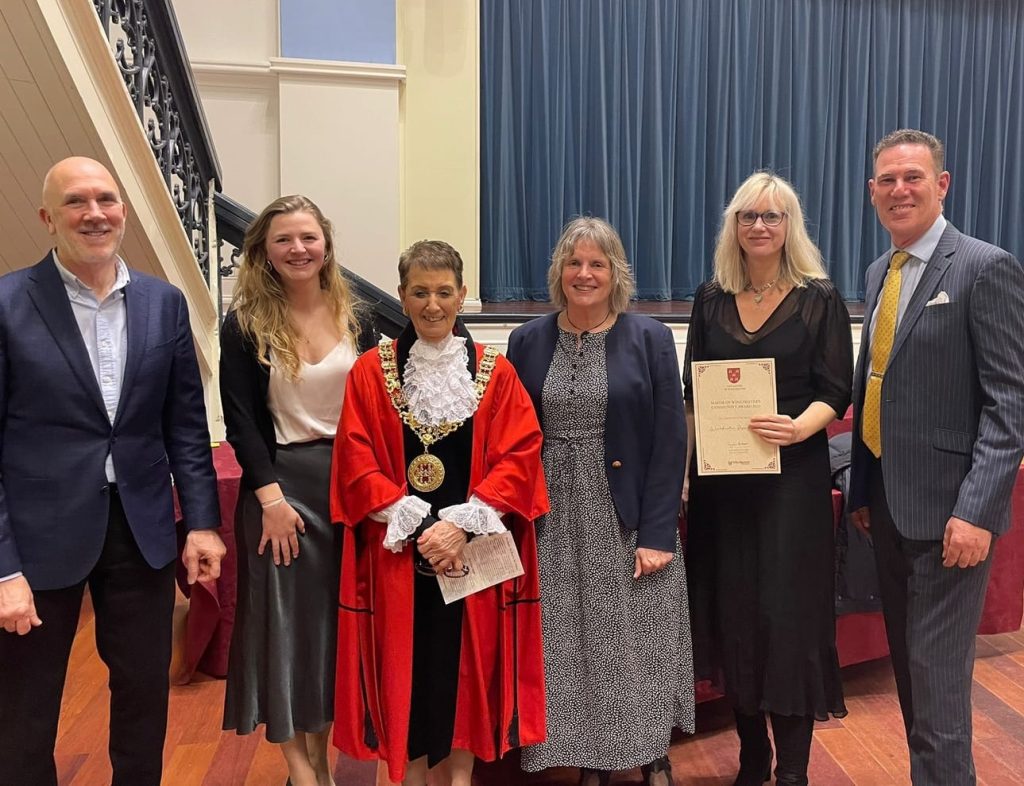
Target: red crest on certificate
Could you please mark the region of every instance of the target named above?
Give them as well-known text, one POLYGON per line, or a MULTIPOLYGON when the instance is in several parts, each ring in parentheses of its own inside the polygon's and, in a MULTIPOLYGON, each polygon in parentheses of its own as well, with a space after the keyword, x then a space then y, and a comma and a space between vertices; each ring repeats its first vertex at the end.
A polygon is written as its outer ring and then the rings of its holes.
POLYGON ((741 377, 741 368, 736 368, 731 367, 727 369, 727 378, 730 383, 734 384, 739 382, 741 377))

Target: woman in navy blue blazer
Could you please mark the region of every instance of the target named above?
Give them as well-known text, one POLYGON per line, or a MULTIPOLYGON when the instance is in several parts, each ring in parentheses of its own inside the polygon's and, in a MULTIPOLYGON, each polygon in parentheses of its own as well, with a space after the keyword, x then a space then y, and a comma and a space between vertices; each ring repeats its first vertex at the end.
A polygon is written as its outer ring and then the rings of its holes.
POLYGON ((608 223, 597 218, 578 218, 568 223, 554 250, 548 276, 551 298, 560 311, 519 326, 510 336, 507 354, 536 406, 545 437, 543 458, 552 511, 537 523, 547 695, 547 741, 523 750, 523 769, 532 772, 553 766, 579 766, 582 786, 606 785, 612 771, 642 767, 645 783, 666 786, 672 782, 667 752, 672 727, 693 731, 694 704, 690 634, 684 572, 677 527, 686 445, 686 427, 677 356, 671 330, 651 318, 625 313, 635 287, 620 237, 608 223))

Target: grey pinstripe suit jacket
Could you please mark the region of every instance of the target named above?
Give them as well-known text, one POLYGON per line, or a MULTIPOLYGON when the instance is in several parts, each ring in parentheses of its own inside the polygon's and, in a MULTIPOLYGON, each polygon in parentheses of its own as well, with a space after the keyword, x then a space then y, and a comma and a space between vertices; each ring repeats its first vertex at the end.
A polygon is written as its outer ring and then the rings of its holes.
MULTIPOLYGON (((910 539, 941 540, 950 515, 1000 534, 1008 528, 1010 497, 1024 449, 1024 270, 1009 252, 964 234, 948 224, 897 329, 882 389, 882 468, 888 504, 900 534, 910 539), (941 292, 945 292, 949 303, 926 305, 941 292)), ((867 465, 872 458, 861 440, 855 437, 849 509, 867 506, 867 465)), ((870 342, 866 322, 854 380, 854 435, 859 435, 870 342)), ((888 268, 888 254, 874 261, 866 273, 866 320, 872 314, 888 268)))

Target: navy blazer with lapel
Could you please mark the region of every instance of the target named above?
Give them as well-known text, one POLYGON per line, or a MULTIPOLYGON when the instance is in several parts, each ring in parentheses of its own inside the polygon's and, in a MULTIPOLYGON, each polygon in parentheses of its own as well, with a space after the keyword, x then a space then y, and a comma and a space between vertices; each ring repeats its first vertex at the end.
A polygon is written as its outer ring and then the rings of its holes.
MULTIPOLYGON (((950 515, 999 534, 1008 529, 1010 498, 1024 448, 1024 272, 1009 252, 961 233, 948 223, 897 328, 881 391, 882 468, 887 500, 898 531, 908 539, 941 540, 950 515), (943 291, 949 302, 928 304, 943 291)), ((886 276, 889 254, 874 261, 866 273, 865 322, 854 385, 854 453, 851 471, 850 509, 867 506, 867 465, 872 458, 859 436, 866 374, 870 363, 869 322, 886 276)))
POLYGON ((126 288, 127 350, 121 393, 115 421, 111 423, 63 282, 50 254, 35 266, 0 277, 0 576, 22 570, 33 589, 54 589, 73 585, 85 578, 98 560, 106 534, 110 496, 104 465, 108 452, 112 455, 118 488, 129 526, 145 560, 153 567, 163 567, 177 556, 171 481, 173 472, 186 528, 219 527, 219 511, 202 388, 184 296, 171 285, 133 270, 126 288))
MULTIPOLYGON (((637 531, 637 546, 674 551, 686 453, 686 425, 677 355, 671 329, 649 317, 622 312, 606 335, 606 356, 609 393, 605 426, 605 468, 616 509, 623 527, 637 531)), ((507 355, 533 401, 539 419, 543 425, 542 389, 555 352, 558 335, 557 312, 530 321, 510 333, 507 355)))

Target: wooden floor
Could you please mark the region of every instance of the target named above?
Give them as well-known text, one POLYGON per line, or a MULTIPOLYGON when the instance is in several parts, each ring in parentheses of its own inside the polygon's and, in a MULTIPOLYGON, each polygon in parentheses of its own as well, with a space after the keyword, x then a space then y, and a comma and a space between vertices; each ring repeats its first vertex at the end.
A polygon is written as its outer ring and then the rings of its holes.
MULTIPOLYGON (((899 710, 887 659, 844 669, 848 717, 816 725, 810 781, 821 786, 895 786, 909 783, 907 756, 899 710)), ((259 733, 241 737, 220 731, 224 682, 201 678, 191 684, 172 688, 165 762, 164 786, 281 786, 286 781, 286 769, 276 747, 265 742, 259 733)), ((974 748, 980 784, 987 786, 1018 786, 1024 782, 1024 630, 1013 634, 979 638, 974 687, 974 748)), ((57 758, 61 786, 98 786, 109 782, 110 772, 105 750, 108 713, 105 668, 95 652, 92 613, 87 601, 74 647, 62 712, 57 758)), ((697 736, 679 739, 670 749, 677 786, 729 786, 735 774, 737 743, 730 728, 730 712, 720 701, 699 706, 697 736)), ((566 769, 529 777, 508 766, 501 769, 478 769, 478 786, 519 783, 540 786, 576 784, 576 771, 566 769)), ((372 785, 375 766, 338 757, 335 776, 339 786, 372 785)), ((615 783, 640 783, 638 771, 616 778, 615 783)))

